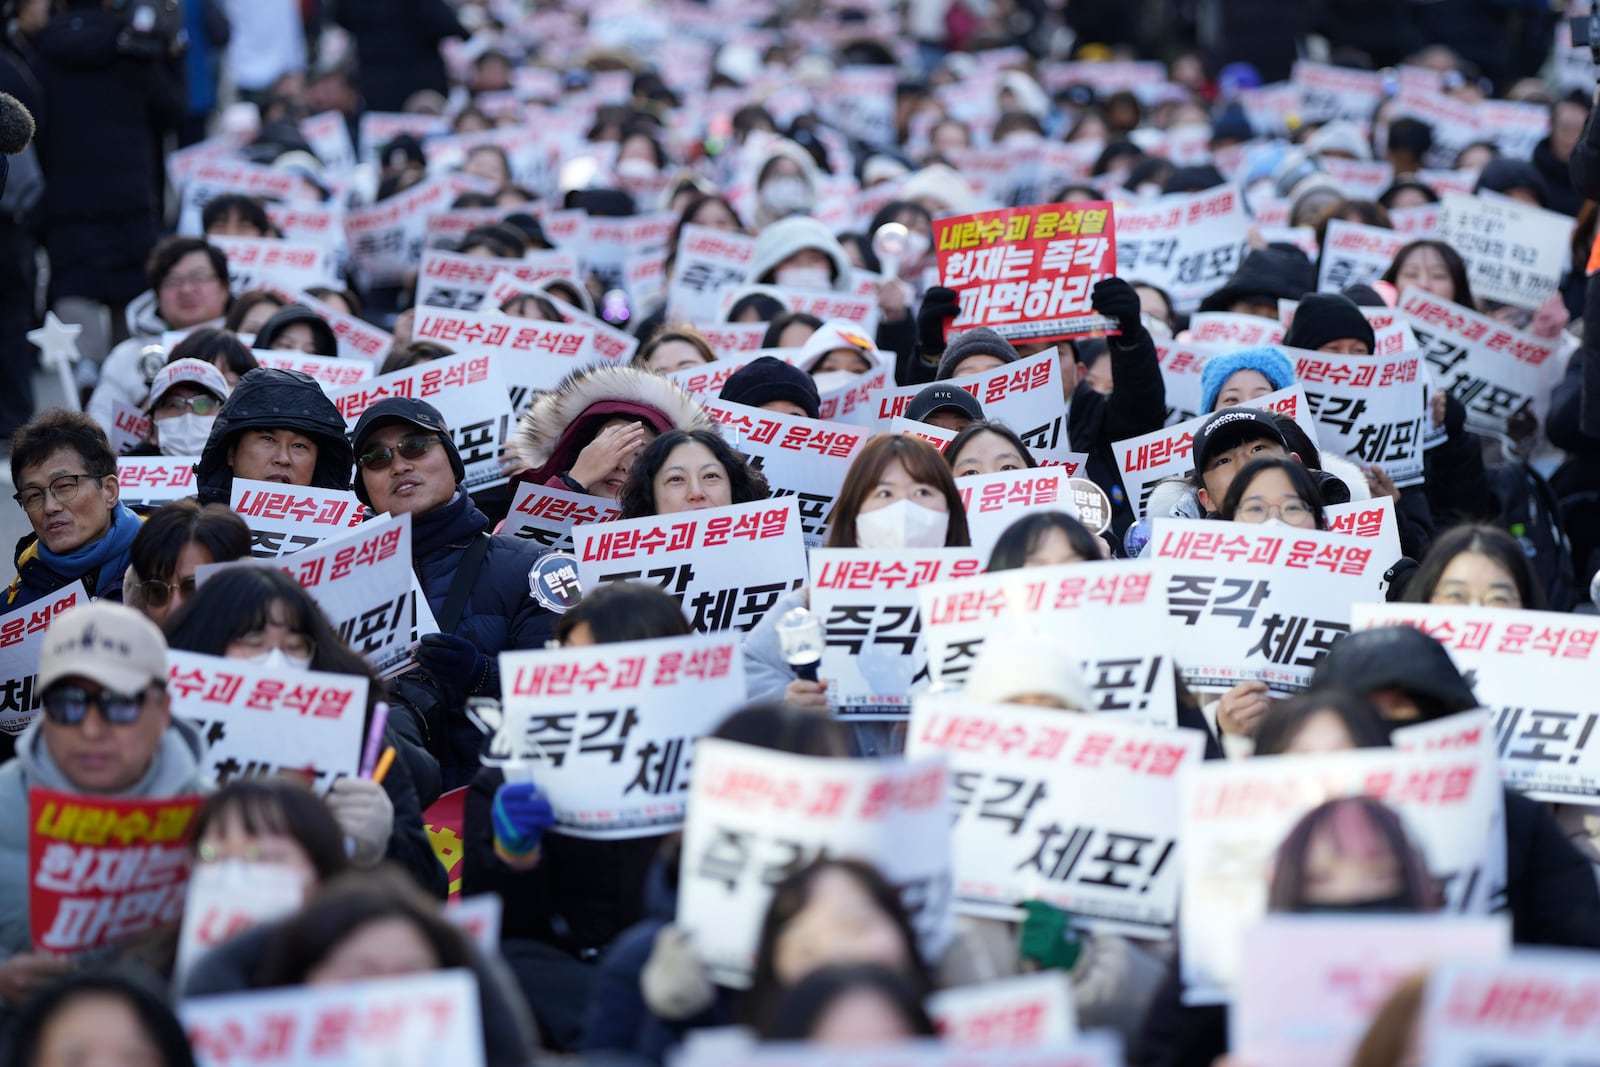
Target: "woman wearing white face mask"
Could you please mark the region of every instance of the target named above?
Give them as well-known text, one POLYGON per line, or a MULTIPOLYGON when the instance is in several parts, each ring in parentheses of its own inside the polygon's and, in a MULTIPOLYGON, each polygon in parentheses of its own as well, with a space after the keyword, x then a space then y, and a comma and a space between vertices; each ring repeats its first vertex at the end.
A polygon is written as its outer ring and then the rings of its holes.
POLYGON ((806 150, 793 141, 783 140, 776 144, 756 175, 757 201, 755 215, 756 226, 761 227, 792 215, 809 213, 815 202, 819 175, 817 163, 806 150))
POLYGON ((195 359, 183 358, 167 364, 160 369, 153 380, 145 410, 150 419, 148 445, 152 452, 170 456, 199 457, 209 436, 219 410, 230 391, 223 373, 214 365, 195 359))
POLYGON ((852 288, 852 266, 844 249, 824 224, 817 220, 803 215, 796 215, 773 222, 760 231, 747 268, 746 282, 750 285, 775 285, 787 288, 847 292, 852 288))
MULTIPOLYGON (((884 434, 871 439, 852 463, 837 499, 825 547, 835 548, 910 549, 969 546, 970 539, 965 512, 949 467, 932 447, 918 438, 884 434)), ((781 597, 746 640, 744 653, 749 693, 751 700, 781 699, 788 703, 826 713, 829 703, 823 684, 798 679, 784 657, 778 635, 778 623, 791 609, 809 605, 809 589, 801 589, 781 597)))
MULTIPOLYGON (((318 606, 294 579, 277 568, 241 566, 222 569, 198 589, 186 605, 166 621, 169 648, 255 662, 276 671, 308 670, 367 677, 368 681, 367 728, 376 702, 386 699, 385 685, 362 656, 353 651, 332 627, 318 606)), ((369 867, 387 859, 403 865, 419 882, 442 897, 448 887, 422 826, 421 811, 438 796, 438 763, 420 746, 419 733, 405 706, 392 703, 381 744, 396 748, 398 757, 380 786, 367 779, 347 777, 335 780, 326 800, 344 832, 353 866, 369 867)))

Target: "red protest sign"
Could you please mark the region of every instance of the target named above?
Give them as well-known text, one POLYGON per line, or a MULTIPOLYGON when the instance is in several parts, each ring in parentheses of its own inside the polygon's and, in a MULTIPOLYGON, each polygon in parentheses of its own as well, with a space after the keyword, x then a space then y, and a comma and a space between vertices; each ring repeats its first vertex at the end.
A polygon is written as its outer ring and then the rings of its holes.
POLYGON ((85 952, 178 921, 183 911, 191 859, 189 846, 195 815, 204 797, 190 796, 163 799, 113 800, 35 788, 29 793, 29 900, 32 944, 37 951, 62 954, 85 952))
POLYGON ((1046 341, 1107 332, 1115 325, 1094 313, 1090 300, 1094 283, 1115 273, 1116 251, 1112 203, 1096 201, 1021 207, 934 220, 934 232, 941 284, 960 293, 961 313, 950 326, 951 333, 985 325, 1010 340, 1046 341))

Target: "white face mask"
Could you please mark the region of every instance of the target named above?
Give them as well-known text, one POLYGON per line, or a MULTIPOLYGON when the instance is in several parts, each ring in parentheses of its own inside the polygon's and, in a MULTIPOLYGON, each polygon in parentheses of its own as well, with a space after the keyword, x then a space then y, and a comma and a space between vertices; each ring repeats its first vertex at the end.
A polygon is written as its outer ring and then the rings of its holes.
POLYGON ((861 376, 857 374, 845 371, 831 371, 813 376, 813 383, 816 387, 820 396, 827 396, 840 390, 859 385, 861 376))
POLYGON ((277 647, 269 650, 246 657, 241 657, 251 662, 277 669, 291 668, 301 670, 309 669, 311 664, 311 657, 302 657, 290 656, 277 647))
POLYGON ((157 425, 160 453, 170 456, 200 456, 211 432, 216 416, 201 416, 189 411, 180 416, 160 421, 157 425))
POLYGON ((784 287, 812 290, 829 290, 832 285, 832 275, 826 268, 816 267, 786 267, 776 271, 774 276, 777 284, 784 287))
POLYGON ((859 514, 856 521, 856 540, 860 548, 875 549, 930 548, 944 546, 948 535, 949 515, 945 512, 935 511, 908 500, 902 499, 884 508, 859 514))
POLYGON ((618 162, 614 169, 615 176, 620 180, 639 182, 648 181, 657 177, 659 170, 654 164, 647 160, 636 158, 630 158, 618 162))
POLYGON ((796 177, 775 177, 761 185, 758 194, 761 201, 771 212, 783 214, 809 211, 814 199, 810 187, 803 179, 796 177))

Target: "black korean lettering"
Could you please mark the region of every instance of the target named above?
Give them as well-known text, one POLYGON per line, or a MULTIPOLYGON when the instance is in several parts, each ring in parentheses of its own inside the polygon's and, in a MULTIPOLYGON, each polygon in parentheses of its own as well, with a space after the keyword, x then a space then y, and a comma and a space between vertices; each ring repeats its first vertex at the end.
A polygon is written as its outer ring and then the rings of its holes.
POLYGON ((698 633, 722 632, 728 629, 733 617, 739 590, 733 589, 708 589, 699 591, 689 603, 692 612, 690 625, 692 630, 698 633))
POLYGON ((1055 822, 1038 829, 1039 843, 1035 851, 1014 869, 1019 870, 1032 870, 1050 881, 1064 882, 1068 880, 1095 833, 1091 828, 1075 827, 1067 831, 1055 822))
POLYGON ((633 778, 624 790, 625 796, 637 789, 656 796, 687 789, 689 780, 692 745, 691 739, 672 739, 660 745, 651 740, 637 752, 638 768, 633 778))
POLYGON ((578 712, 529 715, 525 739, 541 757, 555 767, 562 766, 578 723, 578 712))
POLYGON ((1270 592, 1269 583, 1265 580, 1252 581, 1248 579, 1231 578, 1223 580, 1222 587, 1213 601, 1212 615, 1233 618, 1236 628, 1246 629, 1254 622, 1255 611, 1270 592))
POLYGON ((35 691, 36 674, 29 674, 20 678, 9 678, 0 683, 0 711, 11 712, 25 712, 37 709, 40 702, 35 691))
POLYGON ((1009 824, 1011 837, 1019 834, 1028 815, 1046 796, 1046 785, 1042 782, 1034 782, 1021 778, 1000 777, 993 780, 991 788, 985 790, 986 795, 981 801, 977 818, 991 819, 1009 824))
POLYGON ((1135 889, 1133 880, 1120 880, 1118 875, 1127 876, 1136 873, 1144 875, 1144 886, 1138 891, 1146 892, 1173 851, 1176 841, 1170 840, 1163 845, 1155 838, 1112 831, 1105 831, 1101 851, 1089 857, 1080 869, 1077 878, 1078 884, 1097 885, 1123 890, 1135 889), (1093 869, 1092 864, 1100 864, 1099 870, 1093 869))
POLYGON ((723 885, 729 893, 734 892, 749 858, 752 834, 716 826, 713 830, 714 837, 710 845, 701 856, 696 872, 699 877, 723 885))
POLYGON ((1513 708, 1502 714, 1502 721, 1506 726, 1499 745, 1501 755, 1506 758, 1577 764, 1600 715, 1549 710, 1513 708))
POLYGON ((590 711, 586 716, 583 723, 584 732, 580 738, 579 752, 585 754, 599 752, 609 754, 609 762, 614 764, 620 761, 625 751, 628 735, 637 724, 638 718, 634 706, 618 710, 590 711))
POLYGON ((1102 712, 1145 711, 1160 674, 1166 668, 1165 657, 1158 655, 1147 660, 1139 658, 1105 660, 1086 664, 1086 675, 1092 678, 1091 687, 1097 699, 1096 710, 1102 712))
MULTIPOLYGON (((785 583, 780 582, 746 587, 742 591, 743 598, 737 609, 738 621, 734 628, 745 633, 757 626, 778 600, 790 587, 785 583)), ((795 587, 800 583, 796 580, 795 587)))
POLYGON ((452 431, 452 436, 459 450, 463 464, 469 467, 477 463, 495 460, 498 453, 499 443, 506 431, 506 416, 495 418, 462 426, 452 431))
POLYGON ((1168 585, 1169 612, 1171 616, 1184 618, 1186 626, 1197 625, 1209 598, 1212 586, 1217 579, 1210 576, 1173 574, 1168 585))

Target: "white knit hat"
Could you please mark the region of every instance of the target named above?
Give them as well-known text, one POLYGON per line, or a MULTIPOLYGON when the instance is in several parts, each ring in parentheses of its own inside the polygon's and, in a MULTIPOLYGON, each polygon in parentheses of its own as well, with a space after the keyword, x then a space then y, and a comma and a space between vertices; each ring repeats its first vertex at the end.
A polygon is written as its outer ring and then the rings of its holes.
POLYGON ((976 703, 1007 703, 1023 696, 1052 696, 1074 711, 1091 711, 1096 706, 1092 694, 1075 659, 1060 642, 1049 640, 1040 635, 1011 635, 990 634, 967 674, 963 691, 966 698, 976 703))

